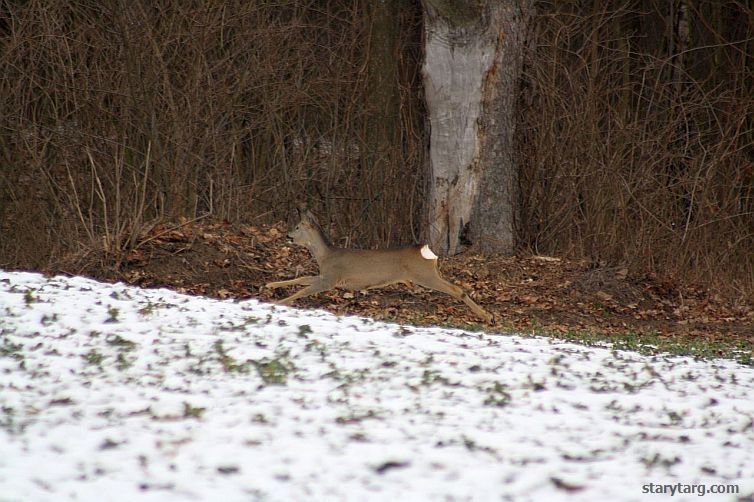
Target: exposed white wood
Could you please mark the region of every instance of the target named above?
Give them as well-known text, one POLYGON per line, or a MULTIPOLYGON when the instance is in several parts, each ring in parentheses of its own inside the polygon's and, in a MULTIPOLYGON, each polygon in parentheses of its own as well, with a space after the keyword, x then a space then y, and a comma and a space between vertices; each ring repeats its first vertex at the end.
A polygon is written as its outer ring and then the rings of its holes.
POLYGON ((442 253, 451 254, 458 252, 458 237, 470 219, 481 176, 481 171, 474 166, 479 153, 478 122, 482 112, 482 96, 485 77, 494 61, 496 37, 484 32, 477 33, 474 28, 456 28, 439 16, 432 17, 429 13, 426 24, 425 59, 423 70, 425 93, 431 130, 429 159, 431 172, 429 210, 429 242, 442 253))
POLYGON ((491 0, 485 3, 476 19, 467 17, 456 23, 440 14, 440 10, 458 13, 458 5, 438 0, 425 0, 425 60, 423 68, 424 87, 430 127, 428 226, 428 241, 439 254, 455 254, 461 251, 467 239, 485 252, 508 252, 513 251, 517 169, 514 152, 515 106, 530 2, 526 0, 491 0))

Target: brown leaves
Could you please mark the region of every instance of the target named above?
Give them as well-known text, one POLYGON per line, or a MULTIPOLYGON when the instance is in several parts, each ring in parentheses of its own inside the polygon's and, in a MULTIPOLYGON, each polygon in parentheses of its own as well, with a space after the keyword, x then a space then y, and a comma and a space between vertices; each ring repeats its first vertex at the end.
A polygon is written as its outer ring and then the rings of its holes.
MULTIPOLYGON (((754 305, 749 301, 732 302, 698 288, 684 287, 675 282, 648 277, 633 277, 626 268, 609 267, 545 256, 492 257, 468 254, 441 259, 439 265, 445 278, 463 287, 479 303, 496 316, 499 325, 508 330, 542 330, 557 333, 592 331, 605 333, 658 332, 672 336, 737 336, 751 334, 754 321, 754 305)), ((315 262, 306 250, 288 243, 285 225, 246 225, 221 222, 180 222, 176 225, 163 225, 151 229, 148 243, 133 251, 117 277, 107 277, 145 286, 169 286, 190 294, 208 295, 220 298, 259 298, 265 300, 281 299, 295 291, 296 287, 275 290, 259 289, 264 283, 317 273, 315 262)), ((338 313, 363 315, 409 323, 451 325, 478 325, 479 321, 462 303, 446 295, 416 287, 393 286, 366 292, 332 291, 301 300, 297 306, 325 308, 338 313)))
POLYGON ((527 294, 523 295, 518 298, 521 303, 528 305, 535 305, 539 301, 539 297, 538 296, 530 295, 525 295, 527 294))
POLYGON ((609 294, 603 291, 596 291, 595 296, 600 300, 607 303, 607 302, 611 302, 613 301, 613 297, 609 294))

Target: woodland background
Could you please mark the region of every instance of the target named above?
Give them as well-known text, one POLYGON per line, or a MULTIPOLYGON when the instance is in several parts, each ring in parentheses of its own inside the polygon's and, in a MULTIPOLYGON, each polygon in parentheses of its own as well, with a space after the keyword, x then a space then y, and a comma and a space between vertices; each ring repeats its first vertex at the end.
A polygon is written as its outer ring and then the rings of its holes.
MULTIPOLYGON (((288 0, 24 1, 0 1, 0 268, 49 268, 70 258, 117 265, 157 223, 185 218, 270 223, 288 219, 296 202, 308 202, 329 226, 338 244, 365 247, 397 245, 422 240, 427 186, 427 137, 421 82, 423 21, 420 1, 288 0)), ((634 273, 705 282, 727 293, 752 295, 754 283, 754 3, 741 0, 645 0, 601 1, 534 1, 518 103, 517 159, 520 167, 517 227, 519 250, 624 266, 634 273)))

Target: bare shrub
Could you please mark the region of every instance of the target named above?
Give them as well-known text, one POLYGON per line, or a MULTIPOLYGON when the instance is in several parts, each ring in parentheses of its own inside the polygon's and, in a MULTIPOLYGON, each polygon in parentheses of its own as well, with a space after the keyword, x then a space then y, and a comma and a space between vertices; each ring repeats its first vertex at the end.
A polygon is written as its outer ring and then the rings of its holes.
MULTIPOLYGON (((375 2, 342 0, 120 1, 90 2, 3 0, 0 4, 0 171, 0 266, 44 268, 71 254, 117 266, 156 221, 211 217, 236 221, 287 219, 296 203, 307 202, 332 227, 334 239, 347 246, 396 245, 418 240, 424 200, 426 135, 420 89, 421 3, 409 1, 388 17, 375 2), (374 44, 397 36, 390 76, 374 84, 375 67, 391 61, 389 50, 374 51, 374 44), (374 95, 384 95, 400 119, 382 128, 380 121, 391 116, 374 95), (393 21, 400 25, 387 39, 376 31, 393 21), (383 92, 382 85, 394 85, 398 92, 383 92)), ((519 128, 521 200, 519 233, 522 244, 536 251, 628 265, 634 272, 660 274, 667 279, 710 280, 750 294, 754 287, 754 15, 744 2, 710 0, 593 2, 539 0, 526 59, 519 128)))
POLYGON ((115 265, 152 223, 164 219, 212 217, 233 220, 280 220, 300 201, 308 202, 344 232, 337 237, 362 245, 408 241, 417 233, 421 201, 423 146, 420 105, 416 97, 419 51, 418 9, 402 11, 398 72, 392 79, 400 94, 400 129, 387 161, 376 172, 368 161, 378 147, 368 134, 367 75, 371 22, 363 2, 337 1, 193 1, 75 2, 52 0, 44 2, 3 2, 0 8, 0 71, 5 76, 0 82, 0 230, 15 239, 0 239, 0 265, 37 266, 71 252, 90 252, 115 265))
POLYGON ((627 264, 637 272, 656 273, 667 279, 706 280, 744 292, 754 289, 754 79, 752 75, 752 13, 739 3, 709 7, 725 16, 717 23, 700 10, 706 3, 693 1, 660 6, 656 2, 637 1, 620 3, 540 2, 540 16, 535 20, 526 69, 521 118, 522 199, 520 230, 525 243, 537 252, 565 254, 597 261, 627 264), (731 9, 740 11, 736 23, 730 24, 731 9), (681 11, 671 5, 689 6, 681 11))

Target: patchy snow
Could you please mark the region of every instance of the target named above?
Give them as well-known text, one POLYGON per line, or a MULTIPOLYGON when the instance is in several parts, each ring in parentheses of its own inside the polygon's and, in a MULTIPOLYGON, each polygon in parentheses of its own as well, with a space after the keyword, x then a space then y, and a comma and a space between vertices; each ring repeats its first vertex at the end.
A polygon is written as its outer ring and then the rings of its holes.
MULTIPOLYGON (((647 484, 737 484, 742 496, 754 493, 754 369, 726 360, 698 361, 685 357, 647 356, 538 338, 403 326, 315 311, 303 311, 249 301, 222 301, 89 280, 0 271, 0 499, 4 501, 295 500, 641 500, 665 500, 668 496, 644 494, 647 484)), ((736 495, 708 495, 702 500, 736 500, 736 495)), ((698 495, 675 495, 672 500, 700 500, 698 495)))

